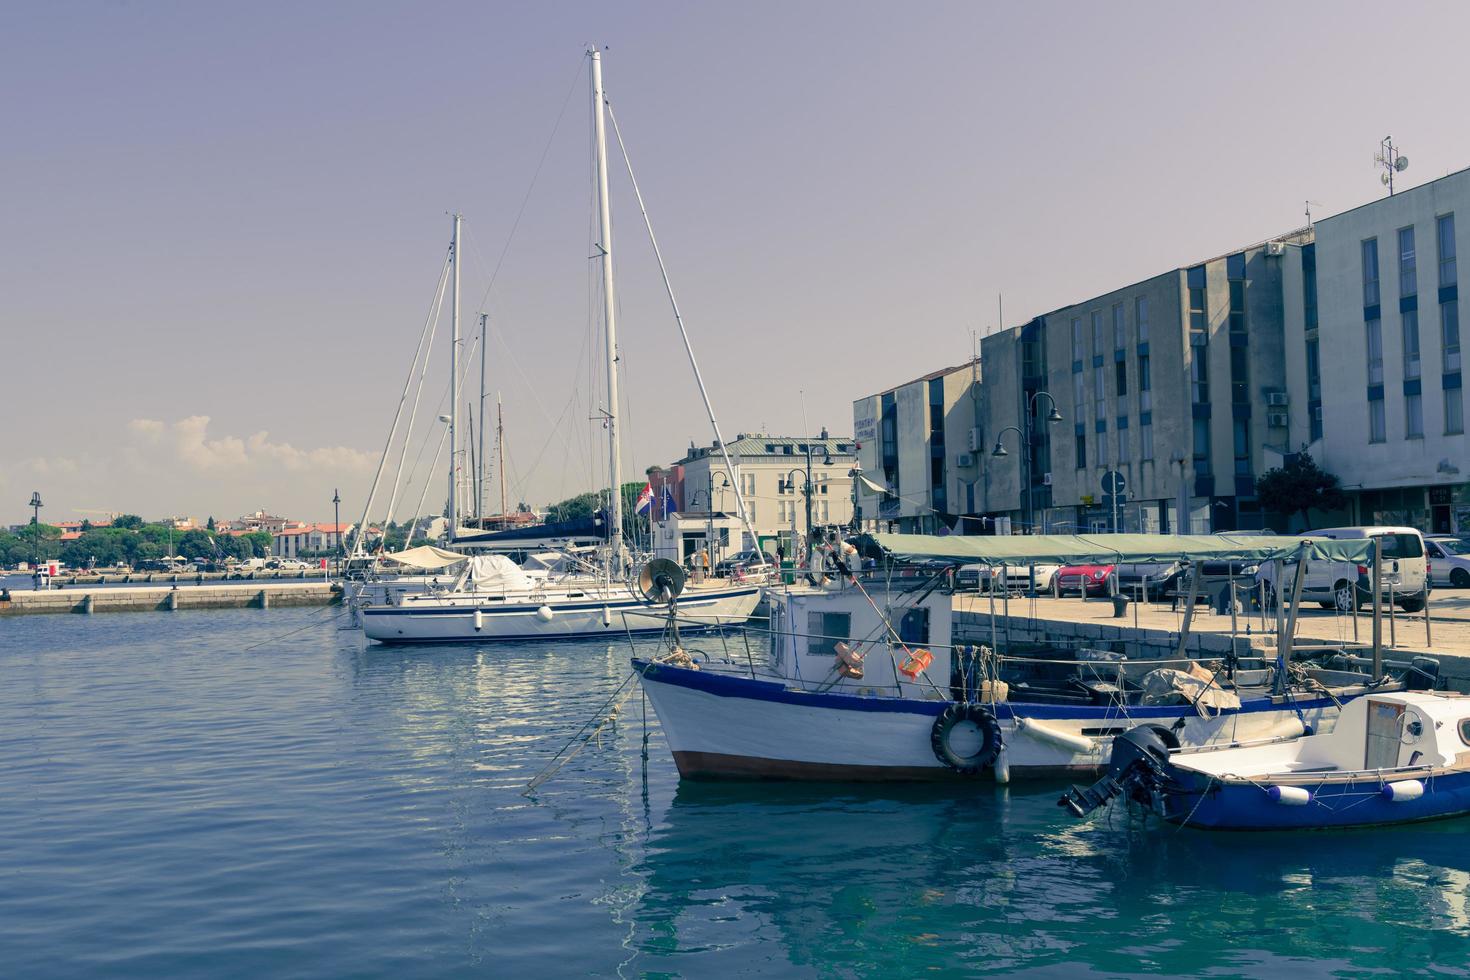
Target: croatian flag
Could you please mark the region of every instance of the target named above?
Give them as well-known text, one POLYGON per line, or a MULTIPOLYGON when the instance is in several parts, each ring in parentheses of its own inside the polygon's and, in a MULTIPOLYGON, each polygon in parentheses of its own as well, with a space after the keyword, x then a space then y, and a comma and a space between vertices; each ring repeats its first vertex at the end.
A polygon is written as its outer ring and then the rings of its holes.
POLYGON ((646 483, 644 488, 640 492, 635 503, 635 513, 640 514, 648 513, 651 507, 653 499, 653 491, 650 483, 646 483))

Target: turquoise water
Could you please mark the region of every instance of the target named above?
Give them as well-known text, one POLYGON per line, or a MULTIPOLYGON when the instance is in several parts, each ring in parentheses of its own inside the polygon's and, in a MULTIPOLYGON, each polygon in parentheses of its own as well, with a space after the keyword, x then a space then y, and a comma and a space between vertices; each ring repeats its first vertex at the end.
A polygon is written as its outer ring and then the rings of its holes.
POLYGON ((369 648, 315 609, 28 617, 0 620, 0 975, 17 977, 490 976, 848 976, 999 973, 1032 976, 1292 975, 1297 978, 1411 970, 1454 976, 1470 973, 1470 822, 1456 821, 1390 831, 1278 836, 1162 832, 1121 818, 1074 822, 1054 805, 1059 786, 943 790, 680 784, 651 714, 647 768, 640 698, 531 800, 521 788, 627 675, 627 645, 563 643, 490 648, 369 648))

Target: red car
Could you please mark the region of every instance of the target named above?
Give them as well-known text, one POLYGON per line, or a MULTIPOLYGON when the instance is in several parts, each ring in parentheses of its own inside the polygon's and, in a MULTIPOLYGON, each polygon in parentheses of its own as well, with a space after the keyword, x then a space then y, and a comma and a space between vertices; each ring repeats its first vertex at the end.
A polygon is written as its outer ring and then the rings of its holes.
POLYGON ((1084 564, 1064 566, 1056 573, 1060 594, 1078 593, 1087 596, 1106 596, 1112 593, 1112 580, 1116 573, 1115 565, 1084 564))

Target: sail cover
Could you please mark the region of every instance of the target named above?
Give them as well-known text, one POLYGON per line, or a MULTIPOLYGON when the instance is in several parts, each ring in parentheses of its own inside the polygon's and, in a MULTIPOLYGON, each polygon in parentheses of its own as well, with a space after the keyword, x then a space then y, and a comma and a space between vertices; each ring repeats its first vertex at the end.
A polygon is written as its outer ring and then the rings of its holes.
POLYGON ((1294 560, 1300 555, 1312 560, 1363 561, 1372 558, 1373 544, 1369 538, 1339 539, 1238 534, 1194 535, 1137 534, 946 536, 877 533, 870 536, 873 543, 894 557, 912 560, 939 560, 958 564, 979 563, 996 565, 1172 562, 1183 560, 1267 561, 1275 559, 1294 560))
POLYGON ((426 571, 439 571, 466 561, 465 555, 428 545, 424 545, 398 552, 388 553, 382 556, 384 560, 391 561, 409 568, 426 571))
POLYGON ((469 559, 468 584, 478 591, 504 592, 521 592, 530 591, 534 585, 532 578, 505 555, 477 555, 469 559))

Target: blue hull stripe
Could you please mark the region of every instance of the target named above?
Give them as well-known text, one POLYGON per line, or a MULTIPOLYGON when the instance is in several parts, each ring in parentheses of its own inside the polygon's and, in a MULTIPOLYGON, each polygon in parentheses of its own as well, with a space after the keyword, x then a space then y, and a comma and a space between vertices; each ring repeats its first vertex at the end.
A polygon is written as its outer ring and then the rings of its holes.
MULTIPOLYGON (((435 638, 387 637, 373 638, 376 643, 387 645, 495 644, 508 641, 525 642, 579 641, 625 637, 630 634, 637 636, 657 636, 664 632, 665 627, 661 625, 656 627, 625 629, 621 627, 611 627, 603 631, 591 632, 555 633, 499 634, 441 637, 435 638)), ((724 627, 680 624, 681 633, 701 633, 718 631, 724 627)))
MULTIPOLYGON (((478 608, 485 616, 500 616, 534 614, 544 603, 522 605, 470 605, 443 607, 411 608, 400 606, 367 606, 362 611, 363 616, 403 616, 410 617, 472 614, 478 608)), ((660 616, 666 612, 666 607, 641 600, 604 601, 579 602, 574 604, 558 604, 553 607, 557 612, 617 611, 631 609, 658 610, 660 616)), ((758 588, 739 592, 729 592, 695 598, 680 603, 680 608, 696 609, 714 602, 758 594, 758 588)))
POLYGON ((1422 797, 1397 803, 1380 797, 1381 782, 1377 778, 1316 784, 1292 783, 1309 790, 1312 798, 1306 805, 1285 805, 1271 800, 1265 791, 1270 777, 1262 777, 1261 785, 1215 784, 1203 793, 1195 792, 1166 796, 1165 818, 1171 822, 1206 829, 1231 830, 1280 830, 1382 825, 1448 818, 1470 813, 1470 773, 1458 772, 1420 777, 1426 786, 1422 797))
MULTIPOLYGON (((635 658, 632 665, 648 681, 697 690, 718 697, 744 699, 843 711, 902 713, 936 717, 948 707, 949 702, 890 697, 864 696, 791 690, 782 683, 734 676, 711 671, 679 668, 635 658)), ((1018 717, 1038 719, 1071 719, 1115 721, 1122 717, 1135 722, 1176 719, 1182 716, 1197 716, 1196 710, 1190 705, 1156 706, 1128 706, 1126 710, 1114 705, 1065 705, 1019 702, 1001 702, 995 705, 997 716, 1004 721, 1018 717)), ((1223 711, 1223 716, 1271 711, 1312 710, 1336 706, 1330 698, 1303 698, 1274 703, 1269 697, 1243 699, 1239 711, 1223 711)))

